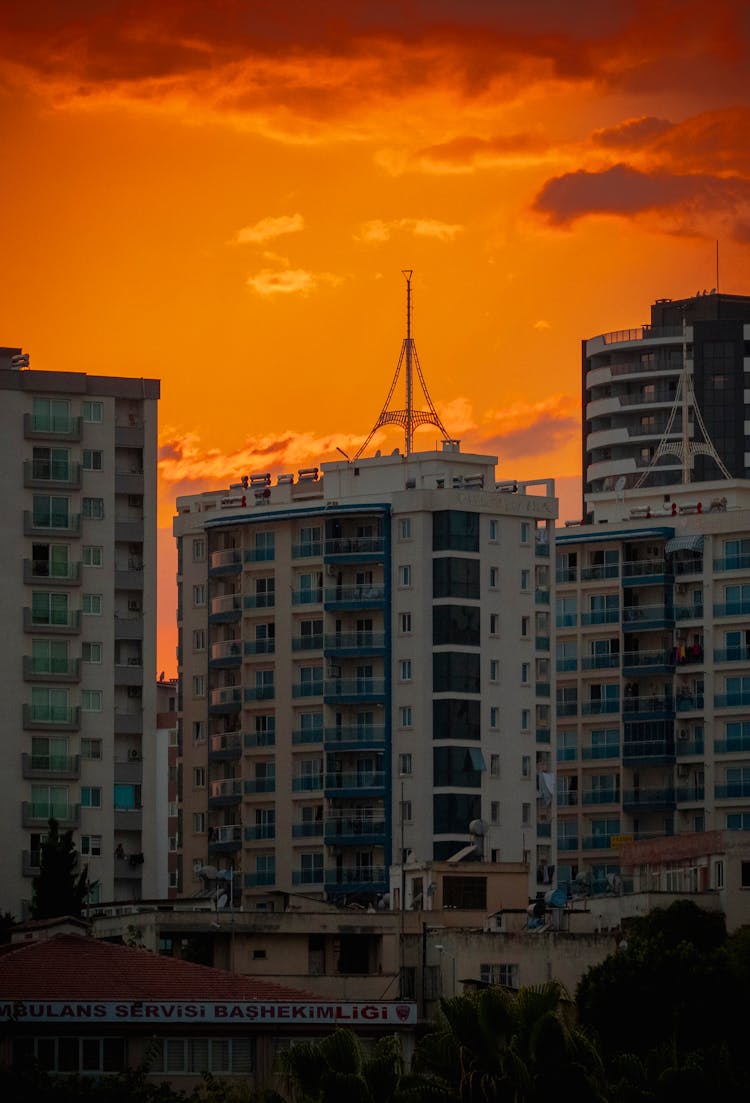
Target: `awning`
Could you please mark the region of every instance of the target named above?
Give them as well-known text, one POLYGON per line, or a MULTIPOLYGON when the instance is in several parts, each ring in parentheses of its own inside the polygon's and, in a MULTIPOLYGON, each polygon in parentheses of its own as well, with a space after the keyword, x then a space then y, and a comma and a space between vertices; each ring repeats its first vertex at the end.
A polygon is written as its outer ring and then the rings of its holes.
POLYGON ((704 535, 683 535, 674 537, 668 540, 665 545, 665 554, 672 554, 678 551, 702 551, 704 544, 704 535))

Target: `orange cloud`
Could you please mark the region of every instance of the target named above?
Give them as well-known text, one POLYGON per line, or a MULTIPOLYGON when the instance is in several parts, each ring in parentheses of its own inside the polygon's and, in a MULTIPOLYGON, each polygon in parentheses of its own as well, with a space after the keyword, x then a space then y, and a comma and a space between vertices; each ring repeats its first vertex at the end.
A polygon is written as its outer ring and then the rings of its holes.
POLYGON ((435 238, 440 241, 452 241, 465 228, 461 225, 444 223, 438 220, 430 219, 402 218, 389 221, 372 220, 363 224, 354 239, 369 243, 381 243, 389 240, 395 232, 409 233, 417 237, 435 238))
POLYGON ((237 244, 255 244, 262 243, 280 236, 301 231, 304 227, 304 218, 300 213, 289 216, 267 217, 249 226, 241 228, 237 233, 235 240, 237 244))
POLYGON ((321 283, 335 284, 341 282, 341 278, 329 273, 314 273, 301 269, 292 269, 288 268, 278 270, 264 269, 254 275, 248 277, 246 282, 249 287, 261 296, 284 295, 299 293, 306 294, 312 291, 321 283))

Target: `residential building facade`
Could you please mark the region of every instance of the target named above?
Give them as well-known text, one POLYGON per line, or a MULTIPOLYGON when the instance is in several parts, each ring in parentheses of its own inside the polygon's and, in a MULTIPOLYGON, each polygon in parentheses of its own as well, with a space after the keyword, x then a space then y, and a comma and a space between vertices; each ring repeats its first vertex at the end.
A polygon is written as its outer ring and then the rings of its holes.
POLYGON ((0 860, 1 906, 21 918, 27 912, 49 818, 56 818, 62 830, 73 829, 76 846, 102 899, 131 899, 156 891, 155 834, 156 783, 151 764, 155 720, 156 452, 158 381, 30 370, 21 349, 1 348, 0 381, 8 515, 0 558, 0 600, 4 629, 0 682, 4 707, 0 719, 0 767, 3 779, 4 848, 0 860))
POLYGON ((273 890, 304 892, 324 898, 388 905, 389 865, 402 857, 445 860, 473 843, 470 824, 483 820, 486 858, 525 862, 536 879, 536 767, 550 769, 550 550, 556 505, 551 488, 496 483, 495 458, 461 453, 458 442, 445 441, 441 450, 325 464, 293 474, 251 476, 229 489, 178 499, 174 528, 178 549, 183 894, 195 893, 217 867, 230 867, 234 899, 247 907, 273 908, 273 890))

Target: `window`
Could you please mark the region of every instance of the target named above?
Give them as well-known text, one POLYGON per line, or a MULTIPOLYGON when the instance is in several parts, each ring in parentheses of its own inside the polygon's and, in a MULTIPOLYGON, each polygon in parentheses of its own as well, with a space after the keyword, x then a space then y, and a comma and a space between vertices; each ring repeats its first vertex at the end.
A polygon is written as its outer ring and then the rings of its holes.
POLYGON ((407 776, 412 774, 412 755, 409 753, 399 754, 399 774, 402 776, 407 776))
POLYGON ((493 542, 497 541, 498 537, 498 521, 495 519, 490 519, 489 524, 489 540, 493 542))
POLYGON ((193 696, 197 698, 205 697, 206 688, 205 685, 205 675, 194 675, 192 680, 193 696))
POLYGON ((489 574, 489 584, 490 588, 494 589, 498 587, 499 581, 499 568, 494 566, 490 567, 489 574))
POLYGON ((403 587, 407 587, 411 585, 411 565, 406 564, 399 567, 399 585, 403 587))
POLYGON ((81 408, 81 412, 84 422, 93 423, 102 423, 103 419, 103 403, 100 401, 87 400, 82 402, 81 408))
POLYGON ((83 563, 85 566, 98 567, 103 567, 103 548, 100 546, 83 546, 83 563))
POLYGON ((500 755, 494 753, 490 755, 490 777, 500 777, 500 755))
POLYGON ((68 529, 71 525, 70 498, 34 494, 32 500, 32 523, 35 528, 53 528, 68 529))
POLYGON ((521 581, 520 583, 522 591, 526 592, 529 590, 530 582, 530 571, 527 569, 522 569, 520 573, 521 577, 521 581))
POLYGON ((402 706, 399 711, 399 716, 400 726, 406 728, 412 727, 413 719, 412 710, 412 706, 402 706))
POLYGON ((192 541, 192 562, 201 562, 206 560, 206 543, 204 538, 194 538, 192 541))
POLYGON ((194 629, 192 635, 193 651, 203 651, 206 647, 206 633, 205 629, 194 629))
POLYGON ((406 612, 399 614, 399 629, 401 633, 411 633, 412 629, 412 616, 410 612, 406 612))
MULTIPOLYGON (((255 561, 273 561, 275 556, 275 533, 272 531, 260 531, 255 534, 255 561)), ((318 540, 321 531, 318 528, 318 540)))
POLYGON ((528 637, 530 633, 530 616, 522 616, 521 621, 521 637, 528 637))
POLYGON ((81 803, 82 807, 97 808, 101 808, 101 787, 81 786, 81 803))
POLYGON ((522 777, 527 778, 531 777, 531 758, 527 755, 523 755, 521 762, 521 769, 522 777))
POLYGON ((531 823, 531 807, 530 803, 523 803, 521 809, 521 818, 522 826, 529 826, 531 823))
POLYGON ((528 544, 530 535, 530 523, 523 521, 520 525, 520 539, 522 544, 528 544))
POLYGON ((192 817, 193 829, 193 833, 200 834, 204 834, 206 830, 206 812, 194 812, 192 817))
POLYGON ((197 584, 192 587, 193 605, 195 607, 201 607, 206 605, 206 588, 205 584, 197 584))
POLYGON ((490 820, 492 825, 499 825, 501 821, 501 810, 499 801, 492 801, 490 807, 490 820))
POLYGON ((471 559, 449 556, 433 559, 433 597, 437 598, 452 597, 476 600, 480 599, 480 565, 478 559, 471 559))
POLYGON ((412 534, 411 523, 411 518, 400 518, 398 525, 398 534, 400 540, 406 540, 411 539, 412 534))
POLYGON ((401 660, 399 666, 399 676, 401 681, 410 681, 412 677, 412 663, 410 659, 401 660))
POLYGON ((91 520, 100 520, 104 519, 104 499, 97 497, 84 497, 82 500, 82 515, 84 519, 91 520))
POLYGON ((102 603, 103 599, 101 594, 83 594, 82 603, 83 615, 102 615, 102 603))
POLYGON ((102 458, 103 454, 101 450, 83 449, 83 470, 102 470, 102 458))
POLYGON ((103 694, 101 690, 82 690, 81 695, 81 708, 83 712, 101 712, 103 705, 103 694))
POLYGON ((526 686, 529 682, 530 670, 530 664, 527 662, 523 662, 521 665, 521 683, 526 686))
POLYGON ((71 429, 70 418, 70 405, 68 400, 60 399, 40 398, 33 398, 33 408, 32 423, 35 430, 40 431, 67 432, 71 429))
POLYGON ((82 856, 101 856, 102 837, 97 835, 82 835, 80 842, 80 852, 82 856))
POLYGON ((750 888, 750 861, 741 861, 741 888, 750 888))
POLYGON ((64 674, 69 672, 70 666, 68 651, 68 642, 63 640, 32 639, 31 671, 35 674, 64 674))
POLYGON ((462 651, 433 652, 433 692, 479 693, 481 681, 481 654, 462 651))
POLYGON ((81 738, 81 757, 87 759, 102 760, 102 755, 103 741, 98 738, 81 738))
POLYGON ((489 631, 491 635, 497 635, 499 631, 499 614, 491 613, 489 619, 489 631))
MULTIPOLYGON (((253 1073, 255 1066, 255 1038, 247 1037, 175 1038, 154 1039, 153 1071, 173 1075, 185 1074, 192 1075, 203 1073, 239 1075, 253 1073)), ((270 880, 258 883, 273 883, 273 875, 270 880)))
POLYGON ((69 546, 64 544, 40 544, 34 543, 32 547, 32 568, 34 576, 48 578, 58 578, 66 580, 73 578, 73 572, 69 558, 70 550, 69 546))
POLYGON ((481 641, 481 610, 479 606, 470 606, 454 604, 433 606, 433 645, 456 644, 463 646, 479 646, 481 641))
POLYGON ((530 731, 530 710, 524 708, 521 712, 521 729, 524 731, 530 731))
POLYGON ((412 801, 409 800, 399 801, 399 822, 402 823, 412 822, 413 816, 413 812, 412 801))
POLYGON ((198 721, 193 721, 193 743, 198 744, 206 741, 207 735, 206 720, 200 720, 198 721))
POLYGON ((495 659, 491 659, 489 665, 489 680, 492 682, 497 682, 499 679, 499 661, 495 659))
POLYGON ((449 550, 475 552, 479 552, 479 514, 470 512, 447 510, 433 513, 433 551, 449 550))
POLYGON ((518 964, 491 963, 493 964, 480 964, 480 978, 483 983, 491 985, 500 985, 517 990, 519 986, 519 968, 518 964))
POLYGON ((490 728, 497 729, 499 721, 499 708, 496 706, 492 706, 490 709, 490 728))
POLYGON ((194 767, 193 772, 193 784, 195 788, 205 788, 206 782, 206 772, 205 767, 194 767))
POLYGON ((68 595, 64 594, 41 592, 32 592, 32 625, 69 625, 71 617, 68 607, 68 595))

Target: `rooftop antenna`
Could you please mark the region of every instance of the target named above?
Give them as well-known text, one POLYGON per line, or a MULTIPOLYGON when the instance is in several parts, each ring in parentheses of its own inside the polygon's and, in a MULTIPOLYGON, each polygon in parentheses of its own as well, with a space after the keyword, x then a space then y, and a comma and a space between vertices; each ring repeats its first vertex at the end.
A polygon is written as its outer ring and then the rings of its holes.
POLYGON ((407 287, 406 336, 403 341, 397 367, 383 407, 369 435, 353 457, 355 461, 360 457, 377 431, 385 425, 394 424, 401 426, 404 430, 405 442, 405 455, 409 456, 413 452, 414 432, 420 425, 431 424, 440 429, 445 439, 451 439, 439 416, 430 396, 421 368, 414 341, 411 334, 412 311, 411 292, 412 269, 402 270, 407 287), (398 382, 403 366, 405 373, 406 409, 388 409, 398 382), (415 368, 428 410, 414 409, 413 393, 414 372, 415 368))
POLYGON ((675 397, 663 435, 648 466, 635 484, 635 489, 642 487, 662 455, 675 455, 682 462, 682 485, 689 485, 692 481, 692 472, 695 455, 700 454, 712 456, 725 479, 731 479, 730 473, 720 457, 707 431, 694 391, 692 374, 688 367, 687 348, 687 324, 685 311, 683 307, 682 324, 682 370, 679 378, 675 397), (681 436, 679 441, 669 441, 678 409, 681 410, 681 436), (691 406, 693 411, 694 426, 700 433, 702 440, 691 439, 689 416, 691 406))

